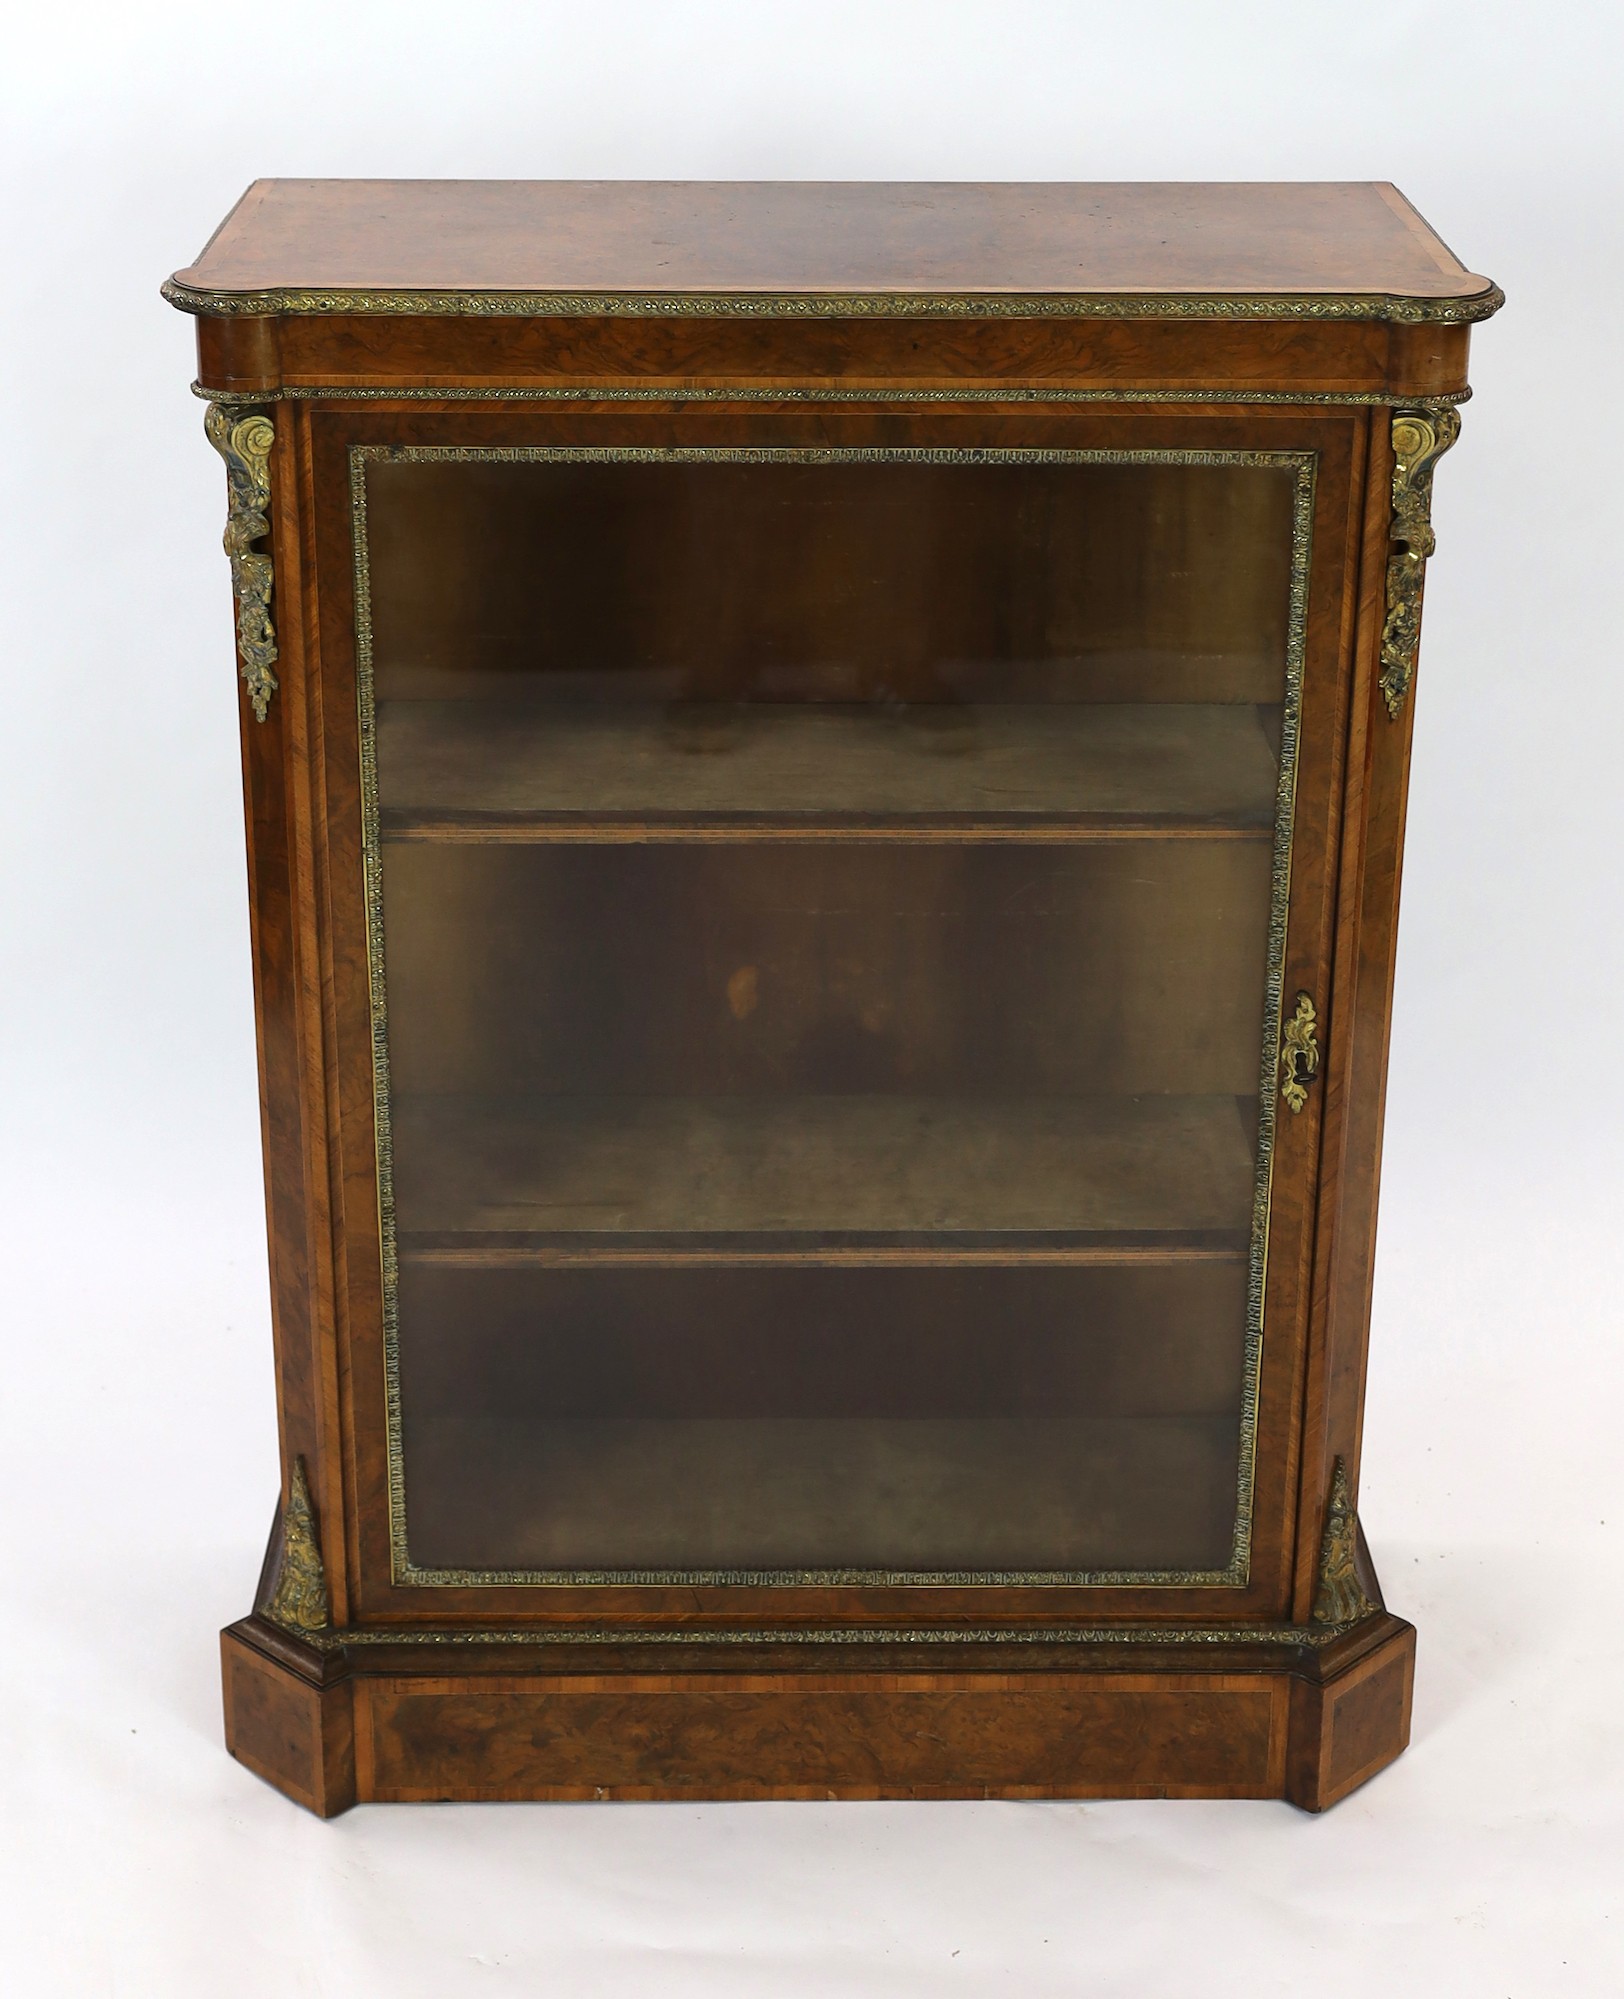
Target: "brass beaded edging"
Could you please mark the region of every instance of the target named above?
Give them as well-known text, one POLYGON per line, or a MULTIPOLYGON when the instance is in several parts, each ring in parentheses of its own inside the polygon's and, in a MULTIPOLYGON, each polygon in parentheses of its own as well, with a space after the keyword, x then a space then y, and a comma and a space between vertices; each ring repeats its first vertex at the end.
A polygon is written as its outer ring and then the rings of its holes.
POLYGON ((1384 321, 1401 324, 1471 324, 1487 319, 1504 304, 1504 293, 1492 283, 1482 292, 1454 298, 1420 298, 1395 294, 1017 293, 676 293, 278 288, 236 291, 191 287, 172 277, 161 286, 162 297, 182 311, 202 316, 373 315, 452 317, 813 319, 1160 319, 1214 321, 1384 321))
POLYGON ((387 1475, 392 1581, 398 1585, 442 1587, 781 1585, 955 1586, 1244 1587, 1249 1579, 1268 1229, 1277 1107, 1277 1074, 1317 454, 1313 452, 1230 449, 1107 449, 860 447, 353 446, 349 449, 365 904, 373 1061, 377 1182, 382 1271, 387 1475), (396 1237, 366 475, 372 461, 412 464, 459 463, 897 463, 962 466, 1023 464, 1245 466, 1293 472, 1292 561, 1266 959, 1265 1001, 1259 1083, 1259 1134, 1253 1203, 1235 1523, 1230 1561, 1223 1570, 880 1571, 865 1569, 729 1570, 463 1570, 419 1568, 409 1555, 401 1395, 396 1237))
POLYGON ((1427 398, 1393 391, 1307 391, 1029 387, 903 389, 880 387, 725 387, 721 386, 603 387, 524 384, 504 387, 287 385, 258 391, 214 389, 194 380, 191 393, 209 403, 251 405, 280 400, 336 402, 511 402, 532 401, 688 403, 693 402, 972 404, 1084 403, 1310 407, 1387 407, 1444 411, 1468 401, 1473 393, 1469 387, 1427 398))
POLYGON ((879 1645, 1114 1644, 1239 1646, 1253 1644, 1294 1648, 1320 1648, 1346 1635, 1350 1625, 1323 1625, 1247 1624, 1004 1627, 904 1626, 737 1628, 513 1627, 412 1627, 368 1626, 300 1633, 302 1640, 321 1651, 340 1651, 351 1646, 547 1645, 634 1648, 644 1645, 777 1645, 792 1646, 879 1645))

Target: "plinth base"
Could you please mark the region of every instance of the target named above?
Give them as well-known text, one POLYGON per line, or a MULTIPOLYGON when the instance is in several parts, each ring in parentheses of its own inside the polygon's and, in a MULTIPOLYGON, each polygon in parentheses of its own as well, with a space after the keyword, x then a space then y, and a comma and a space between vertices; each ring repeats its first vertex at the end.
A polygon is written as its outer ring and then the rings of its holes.
POLYGON ((1402 1753, 1409 1737, 1415 1630, 1380 1610, 1340 1635, 1211 1636, 1090 1644, 751 1646, 693 1641, 678 1646, 505 1643, 443 1633, 432 1643, 354 1634, 319 1634, 308 1644, 257 1614, 222 1633, 227 1746, 249 1769, 323 1817, 360 1802, 953 1798, 1282 1798, 1313 1812, 1333 1805, 1402 1753))

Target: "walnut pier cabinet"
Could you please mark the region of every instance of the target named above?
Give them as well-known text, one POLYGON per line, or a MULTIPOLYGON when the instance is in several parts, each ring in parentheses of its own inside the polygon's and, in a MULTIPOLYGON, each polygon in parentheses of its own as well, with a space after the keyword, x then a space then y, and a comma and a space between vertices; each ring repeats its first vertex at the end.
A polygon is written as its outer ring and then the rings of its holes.
POLYGON ((1357 1520, 1361 1418, 1402 826, 1434 465, 1458 434, 1470 328, 1500 304, 1389 185, 590 184, 261 181, 165 294, 195 319, 207 435, 226 460, 283 1480, 254 1611, 222 1635, 228 1742, 245 1765, 324 1816, 366 1799, 1277 1796, 1319 1810, 1393 1760, 1408 1738, 1414 1630, 1385 1608, 1357 1520))

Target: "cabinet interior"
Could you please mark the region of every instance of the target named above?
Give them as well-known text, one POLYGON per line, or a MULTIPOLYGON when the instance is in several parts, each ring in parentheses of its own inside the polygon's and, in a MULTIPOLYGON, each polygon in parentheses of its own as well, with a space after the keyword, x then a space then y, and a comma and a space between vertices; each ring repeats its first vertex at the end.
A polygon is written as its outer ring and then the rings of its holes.
POLYGON ((442 1572, 1006 1574, 1222 1572, 1235 1545, 1259 1319, 1267 1092, 1260 1081, 1279 886, 1289 843, 1288 633, 1293 581, 1293 473, 1275 464, 1156 454, 421 452, 367 461, 365 724, 376 789, 367 828, 381 879, 372 986, 388 1054, 380 1126, 408 1533, 414 1562, 442 1572))

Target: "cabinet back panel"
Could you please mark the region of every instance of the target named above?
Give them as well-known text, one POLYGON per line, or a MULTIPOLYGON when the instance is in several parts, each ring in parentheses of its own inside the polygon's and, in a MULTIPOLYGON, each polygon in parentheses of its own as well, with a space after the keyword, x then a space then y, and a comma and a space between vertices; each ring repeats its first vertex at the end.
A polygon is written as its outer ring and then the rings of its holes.
POLYGON ((406 1257, 401 1275, 403 1383, 409 1405, 454 1416, 684 1418, 1084 1416, 1237 1416, 1247 1281, 1243 1256, 1142 1267, 774 1268, 500 1268, 406 1257))
POLYGON ((1265 840, 1124 840, 1076 846, 823 843, 764 846, 391 844, 386 848, 384 926, 393 1082, 399 1092, 682 1094, 1017 1091, 1256 1094, 1272 852, 1265 840))
POLYGON ((1282 683, 1291 553, 1292 473, 1280 468, 1236 465, 1098 464, 403 462, 376 458, 367 471, 372 606, 378 699, 516 696, 565 700, 792 700, 926 703, 969 699, 1278 701, 1282 683))

